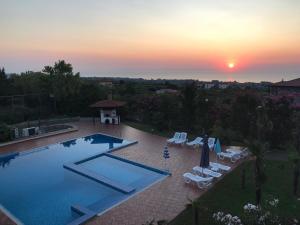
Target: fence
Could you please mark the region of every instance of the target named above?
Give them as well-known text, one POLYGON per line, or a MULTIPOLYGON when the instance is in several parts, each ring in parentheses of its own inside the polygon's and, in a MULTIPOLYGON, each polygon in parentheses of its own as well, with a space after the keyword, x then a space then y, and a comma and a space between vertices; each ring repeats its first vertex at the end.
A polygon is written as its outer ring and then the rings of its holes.
POLYGON ((46 94, 38 93, 36 94, 17 95, 5 96, 0 96, 0 123, 12 124, 21 122, 25 121, 43 119, 51 117, 55 114, 55 100, 46 94))

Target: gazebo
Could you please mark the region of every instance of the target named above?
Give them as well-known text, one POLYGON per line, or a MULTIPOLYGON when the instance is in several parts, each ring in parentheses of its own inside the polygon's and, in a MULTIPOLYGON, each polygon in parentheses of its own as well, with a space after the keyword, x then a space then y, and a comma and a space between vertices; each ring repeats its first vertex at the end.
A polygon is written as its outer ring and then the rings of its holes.
POLYGON ((121 101, 111 100, 103 100, 101 101, 95 102, 94 104, 90 105, 91 108, 95 108, 100 114, 100 123, 105 124, 120 124, 120 117, 117 113, 117 109, 125 105, 126 103, 121 101))

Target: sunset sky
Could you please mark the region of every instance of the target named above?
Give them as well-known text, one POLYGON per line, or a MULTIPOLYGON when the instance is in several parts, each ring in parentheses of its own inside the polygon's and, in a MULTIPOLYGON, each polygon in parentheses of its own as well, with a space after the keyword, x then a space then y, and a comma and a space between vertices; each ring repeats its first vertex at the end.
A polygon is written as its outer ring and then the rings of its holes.
POLYGON ((152 78, 190 78, 202 80, 218 79, 222 80, 259 81, 263 80, 276 81, 300 77, 300 0, 170 0, 33 0, 0 0, 0 67, 4 66, 7 72, 20 72, 28 70, 40 71, 44 65, 51 65, 59 59, 64 59, 73 64, 75 71, 79 71, 82 76, 122 76, 152 78))

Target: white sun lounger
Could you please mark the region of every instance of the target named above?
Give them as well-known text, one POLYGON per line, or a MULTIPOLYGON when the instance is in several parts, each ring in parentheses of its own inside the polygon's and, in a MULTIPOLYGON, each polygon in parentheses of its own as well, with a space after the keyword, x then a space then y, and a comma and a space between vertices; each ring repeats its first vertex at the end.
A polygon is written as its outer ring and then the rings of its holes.
POLYGON ((249 154, 248 150, 249 149, 245 148, 241 150, 235 149, 228 148, 230 149, 226 149, 226 153, 227 152, 235 154, 239 154, 240 158, 244 158, 248 156, 249 154))
POLYGON ((231 162, 234 163, 238 160, 240 159, 240 154, 236 153, 228 152, 219 152, 221 153, 217 153, 217 155, 219 159, 224 160, 226 158, 230 159, 231 162))
POLYGON ((212 168, 216 168, 217 170, 226 171, 226 172, 231 170, 231 167, 227 166, 226 165, 214 162, 210 162, 209 164, 212 168))
POLYGON ((203 177, 196 175, 195 175, 191 173, 186 173, 184 174, 183 175, 183 176, 185 183, 189 183, 194 182, 198 187, 198 188, 202 189, 207 188, 210 184, 211 186, 212 180, 213 182, 213 177, 203 177))
POLYGON ((176 140, 175 140, 174 144, 184 144, 187 140, 187 133, 186 132, 182 132, 180 135, 180 137, 176 140))
POLYGON ((173 138, 168 139, 167 142, 169 143, 173 143, 177 140, 178 140, 181 134, 180 132, 175 132, 174 136, 173 137, 173 138))
POLYGON ((201 137, 197 137, 196 139, 190 142, 185 143, 189 146, 195 146, 200 145, 201 141, 202 143, 203 138, 201 137))
POLYGON ((222 176, 222 174, 211 170, 206 168, 203 168, 199 166, 195 166, 193 169, 193 171, 197 174, 203 174, 216 178, 218 178, 222 176))
POLYGON ((215 142, 215 138, 210 138, 208 139, 208 143, 209 149, 213 150, 212 149, 214 148, 215 142))
MULTIPOLYGON (((215 144, 215 138, 210 137, 209 139, 208 137, 208 143, 209 149, 213 149, 213 148, 215 144)), ((203 140, 203 138, 199 144, 202 146, 204 145, 203 140)))

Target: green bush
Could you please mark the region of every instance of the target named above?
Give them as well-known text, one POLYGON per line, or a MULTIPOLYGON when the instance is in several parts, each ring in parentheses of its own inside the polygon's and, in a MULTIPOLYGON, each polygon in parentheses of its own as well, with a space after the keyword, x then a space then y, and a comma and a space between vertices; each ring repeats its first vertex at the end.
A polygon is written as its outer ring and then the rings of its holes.
POLYGON ((242 143, 243 141, 243 139, 241 135, 237 132, 232 129, 228 128, 226 129, 220 126, 216 125, 215 125, 212 130, 212 132, 211 136, 219 138, 221 140, 221 144, 224 145, 232 145, 236 143, 242 143))
POLYGON ((0 142, 10 141, 8 140, 12 139, 10 137, 10 129, 6 124, 2 123, 0 123, 0 142))

